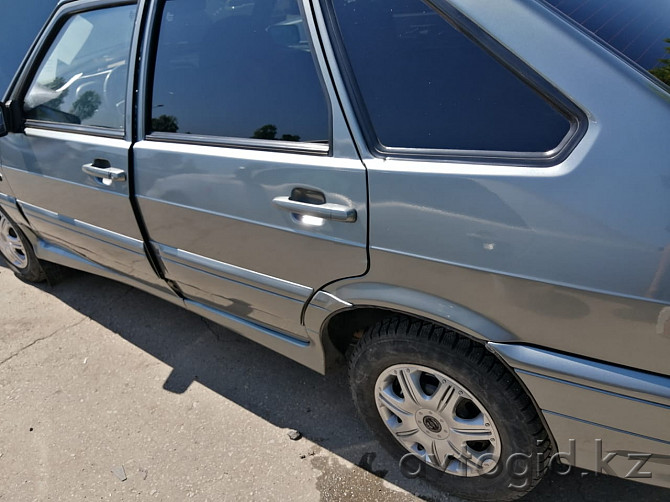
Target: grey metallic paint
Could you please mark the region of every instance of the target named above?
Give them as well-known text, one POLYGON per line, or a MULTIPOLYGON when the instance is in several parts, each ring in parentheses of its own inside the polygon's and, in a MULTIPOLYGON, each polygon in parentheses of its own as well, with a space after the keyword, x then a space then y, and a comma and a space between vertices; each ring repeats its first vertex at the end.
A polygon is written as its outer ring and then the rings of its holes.
MULTIPOLYGON (((422 316, 439 319, 443 301, 478 313, 522 340, 546 347, 666 374, 670 338, 657 334, 658 319, 670 298, 670 274, 664 273, 670 229, 670 186, 667 161, 670 156, 670 144, 666 137, 670 102, 668 96, 620 59, 562 20, 557 20, 545 7, 529 2, 457 2, 452 2, 483 29, 500 40, 582 108, 590 119, 586 136, 563 163, 545 168, 488 165, 480 163, 413 161, 375 158, 356 134, 368 173, 370 197, 370 270, 363 280, 350 280, 325 288, 346 302, 351 300, 339 292, 342 288, 368 283, 394 285, 399 291, 390 308, 404 303, 402 290, 419 291, 440 300, 424 304, 422 316)), ((356 298, 356 302, 379 304, 376 298, 356 298)), ((343 97, 342 78, 334 79, 343 97)), ((482 332, 484 339, 496 337, 482 332)))
MULTIPOLYGON (((502 358, 516 373, 534 398, 550 428, 560 452, 570 452, 570 440, 575 440, 576 458, 570 459, 574 465, 592 470, 596 462, 595 438, 601 439, 602 458, 611 452, 624 457, 630 452, 643 452, 652 454, 661 459, 647 467, 653 471, 654 484, 670 486, 670 464, 664 461, 670 454, 670 442, 667 436, 667 417, 670 410, 670 378, 527 346, 491 343, 486 346, 502 358)), ((616 458, 612 463, 619 475, 625 475, 624 466, 632 467, 626 457, 626 462, 616 458)))
MULTIPOLYGON (((666 427, 670 397, 668 355, 670 351, 670 143, 667 139, 670 96, 635 69, 539 3, 517 0, 502 2, 450 0, 451 4, 581 108, 588 119, 586 135, 562 162, 546 167, 489 164, 477 158, 446 162, 381 158, 369 150, 343 82, 318 3, 303 2, 308 24, 331 110, 332 132, 330 152, 272 148, 265 142, 188 144, 183 137, 146 136, 142 105, 134 118, 132 102, 145 103, 148 71, 145 63, 129 76, 126 131, 124 139, 39 127, 0 138, 0 205, 29 230, 38 257, 130 283, 233 329, 316 370, 325 372, 328 320, 357 307, 376 307, 408 313, 448 325, 485 342, 517 375, 530 391, 560 449, 566 452, 571 438, 577 438, 577 466, 594 468, 594 438, 602 438, 608 451, 670 454, 666 427), (273 205, 273 198, 289 196, 295 186, 323 191, 328 201, 356 208, 357 222, 325 221, 309 228, 294 215, 273 205), (81 171, 81 165, 100 157, 108 158, 116 167, 127 166, 130 182, 103 187, 81 171), (154 273, 143 253, 145 246, 157 255, 174 291, 154 273)), ((137 28, 131 60, 147 61, 151 34, 137 28)), ((656 458, 653 483, 670 486, 670 467, 656 458)), ((611 463, 622 476, 632 466, 621 454, 611 463)), ((156 2, 140 2, 140 11, 153 18, 156 2)), ((101 3, 89 0, 65 4, 65 11, 101 3)))
MULTIPOLYGON (((332 281, 365 273, 368 267, 367 242, 367 185, 365 168, 358 159, 333 87, 324 71, 324 56, 318 49, 318 40, 311 38, 314 56, 319 65, 324 94, 329 104, 331 124, 330 154, 326 155, 323 147, 300 150, 300 145, 249 139, 226 138, 224 145, 218 146, 204 138, 175 135, 172 142, 164 135, 150 135, 133 146, 137 202, 153 247, 162 262, 166 277, 176 284, 185 297, 274 329, 290 332, 305 332, 300 323, 303 306, 313 292, 332 281), (295 188, 305 188, 322 193, 327 202, 355 209, 356 221, 321 220, 320 225, 307 225, 300 216, 277 206, 273 199, 291 196, 295 188)), ((140 90, 147 87, 148 73, 144 67, 140 74, 140 90)), ((143 42, 144 52, 150 49, 152 33, 148 31, 143 42)), ((145 124, 146 107, 141 107, 139 124, 145 124)), ((149 15, 156 16, 154 5, 149 15)), ((313 24, 308 15, 307 25, 313 24)))
POLYGON ((107 159, 113 166, 127 169, 129 143, 120 139, 109 139, 78 134, 27 128, 24 134, 13 134, 0 140, 3 152, 3 173, 15 192, 20 194, 20 201, 26 201, 22 208, 34 231, 45 239, 58 243, 97 263, 117 269, 130 276, 136 276, 149 283, 158 281, 144 254, 142 235, 136 222, 128 196, 128 184, 123 182, 106 186, 82 171, 82 165, 99 158, 107 159))
MULTIPOLYGON (((670 448, 667 443, 660 443, 641 436, 555 413, 545 412, 544 416, 549 428, 556 438, 560 438, 558 452, 570 453, 570 439, 574 439, 574 465, 583 468, 597 471, 599 467, 598 460, 605 458, 611 453, 615 454, 608 464, 618 477, 625 477, 638 463, 635 457, 629 458, 629 454, 654 454, 646 463, 640 472, 649 472, 653 475, 646 477, 639 477, 633 480, 638 482, 652 484, 656 486, 670 487, 670 448), (601 440, 599 449, 597 440, 601 440)), ((571 459, 563 458, 563 463, 568 463, 571 459)), ((606 474, 603 469, 597 474, 606 474)))

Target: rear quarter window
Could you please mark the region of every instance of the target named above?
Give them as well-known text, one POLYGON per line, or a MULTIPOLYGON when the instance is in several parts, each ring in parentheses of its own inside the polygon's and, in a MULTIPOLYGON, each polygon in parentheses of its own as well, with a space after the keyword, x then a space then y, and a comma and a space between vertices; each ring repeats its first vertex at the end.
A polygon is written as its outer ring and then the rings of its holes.
POLYGON ((427 154, 478 156, 480 152, 500 158, 509 157, 519 153, 540 158, 558 147, 571 130, 571 119, 539 92, 524 81, 428 3, 418 0, 333 0, 331 13, 341 43, 342 55, 349 63, 348 82, 357 100, 360 113, 371 132, 373 148, 388 154, 415 155, 427 154))

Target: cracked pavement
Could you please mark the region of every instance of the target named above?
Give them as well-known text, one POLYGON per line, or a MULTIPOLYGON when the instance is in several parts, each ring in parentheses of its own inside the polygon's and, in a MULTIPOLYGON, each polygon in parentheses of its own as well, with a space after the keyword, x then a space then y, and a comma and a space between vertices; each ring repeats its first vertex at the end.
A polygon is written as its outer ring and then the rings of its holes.
POLYGON ((56 335, 61 332, 66 331, 71 328, 74 328, 88 319, 84 318, 80 320, 69 326, 62 327, 57 329, 51 333, 43 337, 38 338, 34 340, 10 355, 0 361, 0 366, 1 366, 15 357, 25 350, 28 349, 38 343, 48 339, 56 335))
MULTIPOLYGON (((405 502, 455 500, 420 481, 403 478, 396 465, 356 418, 343 370, 323 377, 283 357, 184 310, 129 287, 101 278, 72 271, 57 285, 30 285, 17 280, 0 260, 0 501, 94 500, 230 500, 327 501, 352 500, 405 502), (288 438, 290 428, 301 431, 303 438, 294 442, 288 438)), ((668 500, 670 491, 578 471, 568 476, 549 475, 526 500, 668 500)))

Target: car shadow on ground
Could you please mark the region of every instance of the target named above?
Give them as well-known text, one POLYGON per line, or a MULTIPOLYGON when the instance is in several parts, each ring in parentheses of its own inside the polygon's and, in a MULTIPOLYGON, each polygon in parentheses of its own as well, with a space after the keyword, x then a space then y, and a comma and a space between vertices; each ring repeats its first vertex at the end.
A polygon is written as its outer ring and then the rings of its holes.
MULTIPOLYGON (((314 443, 394 484, 428 500, 441 499, 423 481, 402 476, 396 463, 391 459, 358 419, 350 397, 345 370, 341 368, 324 377, 278 354, 192 313, 128 286, 110 280, 71 270, 55 285, 41 284, 35 287, 53 296, 172 368, 172 372, 163 385, 165 391, 181 393, 197 382, 278 427, 297 430, 314 443)), ((627 500, 666 501, 670 496, 670 491, 625 480, 574 470, 566 477, 552 471, 525 500, 627 500)), ((0 266, 6 266, 0 259, 0 266)))

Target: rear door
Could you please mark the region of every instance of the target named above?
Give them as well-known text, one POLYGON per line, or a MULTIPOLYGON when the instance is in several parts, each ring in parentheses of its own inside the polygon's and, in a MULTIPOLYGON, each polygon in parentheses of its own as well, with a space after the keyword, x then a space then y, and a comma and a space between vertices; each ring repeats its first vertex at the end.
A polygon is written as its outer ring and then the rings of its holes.
POLYGON ((1 139, 3 171, 27 218, 42 240, 73 252, 99 264, 152 284, 160 282, 146 258, 141 233, 136 221, 129 196, 129 170, 130 132, 126 129, 127 93, 131 48, 137 11, 135 2, 103 1, 68 3, 50 23, 42 38, 40 49, 33 54, 11 95, 12 99, 21 103, 26 121, 24 130, 1 139))
POLYGON ((187 299, 256 323, 301 336, 300 313, 311 292, 334 280, 365 273, 367 266, 366 172, 354 148, 327 75, 322 53, 315 49, 311 16, 305 16, 302 2, 249 0, 244 2, 169 0, 157 3, 155 33, 148 34, 146 50, 152 55, 142 91, 147 93, 143 137, 134 147, 138 203, 152 243, 163 263, 166 277, 179 287, 187 299))

